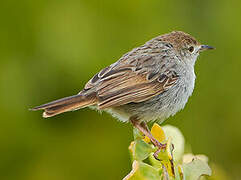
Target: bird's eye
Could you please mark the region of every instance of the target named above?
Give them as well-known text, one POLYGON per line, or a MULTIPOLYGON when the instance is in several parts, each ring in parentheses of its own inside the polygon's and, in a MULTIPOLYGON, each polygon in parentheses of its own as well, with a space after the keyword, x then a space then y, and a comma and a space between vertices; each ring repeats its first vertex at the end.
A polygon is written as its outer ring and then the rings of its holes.
POLYGON ((188 48, 189 52, 191 52, 191 54, 194 50, 194 47, 192 46, 188 48))

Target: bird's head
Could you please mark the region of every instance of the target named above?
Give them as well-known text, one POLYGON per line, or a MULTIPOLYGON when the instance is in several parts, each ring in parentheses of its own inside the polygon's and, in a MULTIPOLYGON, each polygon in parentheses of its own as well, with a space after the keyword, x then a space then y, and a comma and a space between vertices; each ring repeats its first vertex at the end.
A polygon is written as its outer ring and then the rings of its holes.
POLYGON ((210 50, 215 48, 213 47, 208 45, 204 45, 198 42, 195 38, 188 34, 181 31, 174 31, 172 32, 161 36, 161 40, 163 41, 171 44, 176 52, 185 62, 194 64, 200 52, 207 50, 210 50))

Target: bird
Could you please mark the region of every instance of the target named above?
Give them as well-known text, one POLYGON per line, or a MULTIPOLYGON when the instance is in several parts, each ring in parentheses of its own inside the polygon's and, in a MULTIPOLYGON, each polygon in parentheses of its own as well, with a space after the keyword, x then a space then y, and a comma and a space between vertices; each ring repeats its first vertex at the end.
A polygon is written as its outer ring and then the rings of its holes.
POLYGON ((60 99, 32 108, 33 111, 40 110, 44 110, 43 115, 44 118, 52 117, 59 114, 69 111, 77 110, 82 108, 89 107, 108 112, 114 117, 123 122, 130 122, 136 128, 151 140, 152 143, 158 150, 154 153, 154 157, 158 160, 158 154, 161 150, 166 148, 166 144, 162 144, 158 140, 154 138, 149 129, 147 123, 156 121, 161 123, 169 117, 174 115, 184 107, 192 93, 194 89, 195 81, 196 76, 194 70, 195 63, 200 53, 206 50, 214 49, 214 47, 207 45, 200 44, 193 36, 181 31, 171 31, 173 32, 158 36, 148 41, 144 44, 123 55, 119 60, 103 69, 96 74, 88 81, 84 87, 78 94, 60 99))

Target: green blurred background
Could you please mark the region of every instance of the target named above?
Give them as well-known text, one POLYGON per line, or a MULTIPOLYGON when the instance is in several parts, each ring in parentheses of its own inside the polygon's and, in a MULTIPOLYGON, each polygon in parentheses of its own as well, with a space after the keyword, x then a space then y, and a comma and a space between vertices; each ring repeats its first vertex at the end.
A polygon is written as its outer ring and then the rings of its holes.
POLYGON ((240 58, 241 40, 241 2, 237 0, 201 0, 174 0, 170 1, 152 0, 127 0, 117 1, 107 0, 103 1, 91 0, 9 0, 1 1, 0 16, 0 109, 1 116, 0 125, 0 180, 62 180, 93 179, 116 180, 121 179, 132 169, 127 147, 132 140, 132 128, 130 124, 125 124, 117 121, 105 113, 101 115, 89 109, 68 113, 46 120, 42 118, 40 112, 29 112, 28 108, 62 97, 78 93, 91 76, 104 67, 116 61, 120 56, 133 48, 158 35, 175 30, 181 30, 191 34, 203 43, 215 46, 216 50, 203 53, 197 62, 196 67, 197 80, 194 92, 185 109, 172 118, 165 122, 176 126, 180 128, 195 154, 203 153, 207 155, 212 163, 226 173, 227 178, 234 179, 240 179, 241 173, 241 112, 240 107, 241 93, 240 72, 241 62, 240 58))

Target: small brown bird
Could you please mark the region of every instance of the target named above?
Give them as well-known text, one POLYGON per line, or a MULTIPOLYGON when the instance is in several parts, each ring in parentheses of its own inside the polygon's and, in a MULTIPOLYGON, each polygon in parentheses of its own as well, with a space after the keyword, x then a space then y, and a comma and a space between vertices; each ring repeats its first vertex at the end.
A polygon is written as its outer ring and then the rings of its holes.
POLYGON ((146 124, 147 122, 157 120, 161 123, 167 118, 182 109, 185 105, 194 88, 195 77, 194 68, 195 62, 200 52, 209 49, 213 49, 213 47, 206 45, 202 45, 198 42, 190 35, 180 31, 175 31, 170 33, 159 36, 147 42, 143 45, 134 49, 121 57, 117 62, 105 68, 95 75, 89 81, 85 86, 83 90, 76 95, 64 98, 36 107, 30 110, 44 110, 43 117, 51 117, 64 112, 71 111, 86 107, 92 107, 109 112, 115 117, 124 122, 129 121, 146 136, 150 138, 151 141, 158 149, 154 156, 156 159, 160 149, 165 148, 165 144, 162 144, 155 139, 150 132, 146 124))

